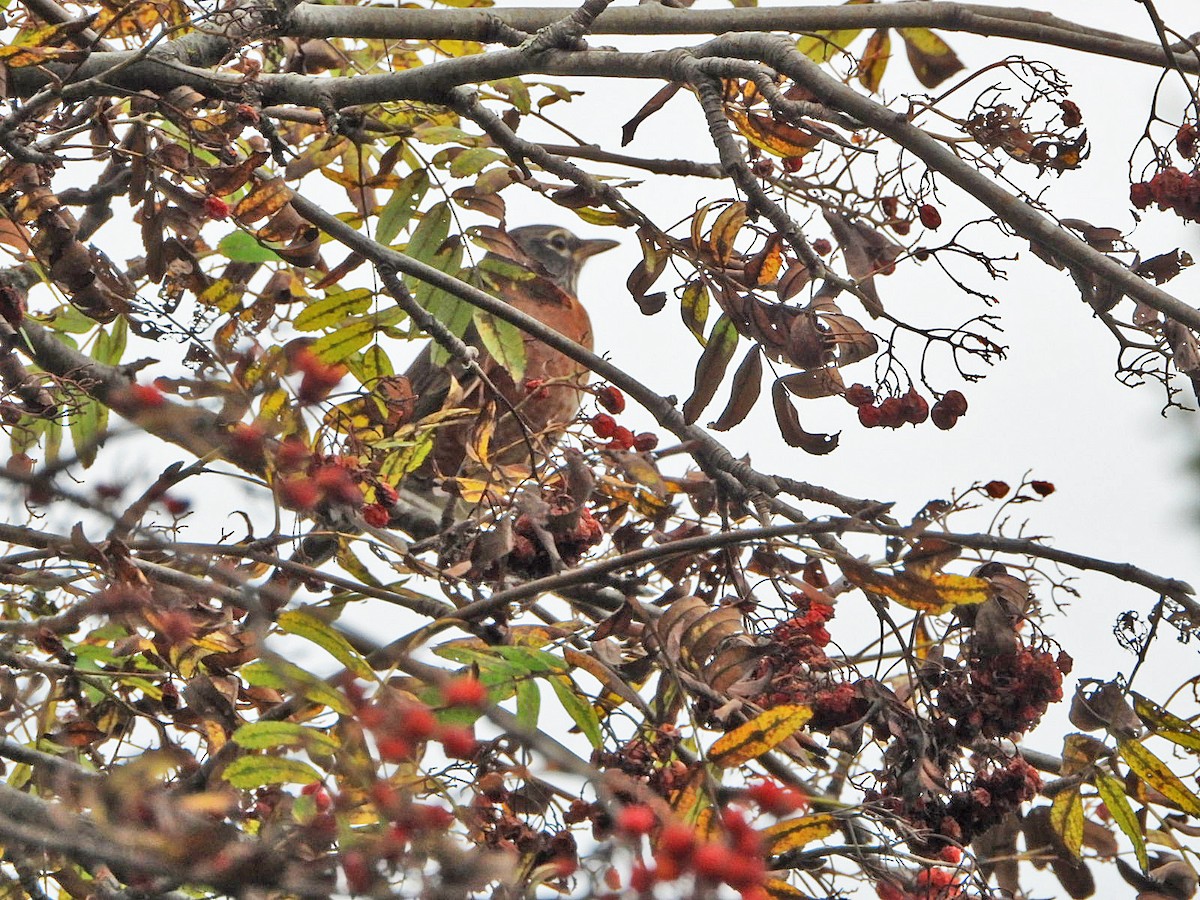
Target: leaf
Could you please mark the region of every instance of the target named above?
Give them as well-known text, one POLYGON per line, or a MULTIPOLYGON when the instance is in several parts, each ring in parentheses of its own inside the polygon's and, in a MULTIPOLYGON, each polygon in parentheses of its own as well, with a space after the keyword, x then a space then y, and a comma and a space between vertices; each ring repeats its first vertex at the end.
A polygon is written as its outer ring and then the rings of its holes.
POLYGON ((685 325, 703 346, 705 344, 704 327, 709 313, 710 301, 708 289, 704 281, 699 278, 695 278, 684 287, 681 304, 681 316, 685 325))
POLYGON ((693 392, 682 408, 684 419, 689 424, 694 423, 713 397, 723 378, 727 367, 736 349, 739 337, 733 322, 727 315, 722 315, 714 325, 696 368, 693 392))
POLYGON ((284 690, 294 690, 310 702, 325 706, 339 714, 348 715, 352 709, 347 699, 342 693, 314 675, 299 667, 281 660, 275 660, 269 663, 261 662, 247 664, 239 670, 239 674, 249 685, 284 690))
POLYGON ((714 223, 708 243, 708 247, 719 264, 724 265, 731 260, 735 252, 735 240, 748 218, 745 202, 737 201, 730 204, 723 210, 714 223))
POLYGON ((847 580, 861 589, 887 597, 910 609, 937 615, 945 613, 958 606, 981 604, 991 596, 991 587, 985 579, 967 576, 939 574, 924 578, 911 573, 903 572, 889 576, 856 559, 843 554, 837 554, 837 562, 847 580))
POLYGON ((661 275, 670 260, 671 254, 669 248, 659 246, 652 231, 641 227, 637 233, 643 258, 630 273, 626 282, 628 290, 644 315, 654 315, 666 305, 667 295, 662 292, 647 294, 648 290, 661 275))
POLYGON ((384 244, 390 244, 401 231, 405 228, 429 189, 430 181, 427 171, 422 168, 409 173, 393 191, 387 203, 380 212, 375 232, 375 240, 384 244))
POLYGON ((515 682, 516 698, 516 715, 521 724, 531 730, 536 729, 539 720, 541 699, 540 690, 536 681, 532 679, 526 679, 515 682))
POLYGON ((842 215, 826 210, 824 216, 843 251, 848 271, 858 282, 865 308, 874 317, 881 315, 883 308, 873 281, 875 274, 888 275, 894 271, 896 260, 903 251, 902 247, 860 220, 852 221, 842 215))
POLYGON ((1140 694, 1132 693, 1134 700, 1134 710, 1142 721, 1159 736, 1194 752, 1200 752, 1200 731, 1184 720, 1140 694))
POLYGON ((899 28, 898 31, 905 43, 906 52, 914 73, 920 83, 927 88, 934 88, 958 72, 964 69, 964 65, 946 42, 932 31, 926 28, 899 28))
POLYGON ((278 212, 291 201, 292 193, 281 178, 272 178, 258 184, 236 204, 232 212, 233 217, 240 223, 246 225, 271 216, 278 212))
POLYGON ((820 813, 791 819, 781 822, 762 831, 763 846, 765 855, 774 856, 802 848, 815 841, 820 840, 838 831, 840 827, 839 820, 831 813, 820 813))
POLYGON ((773 155, 783 158, 797 158, 802 157, 812 150, 821 140, 820 136, 769 116, 743 111, 730 105, 726 110, 728 117, 736 129, 753 145, 773 155))
POLYGON ((1054 798, 1050 811, 1050 824, 1064 848, 1074 856, 1079 858, 1083 840, 1084 816, 1081 793, 1078 789, 1070 789, 1059 794, 1054 798))
POLYGON ((361 319, 350 323, 316 340, 310 347, 310 351, 323 361, 330 364, 340 362, 363 348, 373 340, 377 325, 369 319, 361 319))
POLYGON ((222 771, 222 777, 234 787, 243 790, 250 790, 273 784, 308 784, 321 780, 321 775, 309 764, 300 760, 267 755, 246 755, 235 760, 222 771))
POLYGON ((713 765, 723 769, 733 768, 760 756, 787 740, 812 717, 812 709, 806 705, 790 704, 771 708, 724 735, 713 744, 709 751, 708 758, 713 765))
POLYGON ((501 320, 482 310, 476 309, 473 315, 474 324, 485 349, 510 375, 515 383, 520 383, 524 376, 526 361, 525 345, 522 332, 509 322, 501 320))
POLYGON ((801 426, 798 415, 789 398, 786 386, 778 379, 772 384, 772 400, 777 422, 782 437, 789 446, 798 447, 813 455, 823 455, 831 452, 838 447, 839 436, 819 433, 808 433, 801 426))
POLYGON ((754 344, 734 374, 727 406, 716 421, 710 427, 717 431, 727 431, 743 421, 755 404, 760 394, 763 369, 762 355, 759 345, 754 344))
POLYGON ((1155 755, 1137 739, 1118 739, 1118 752, 1132 770, 1148 784, 1190 816, 1200 816, 1200 799, 1155 755))
POLYGON ((254 236, 246 232, 236 231, 222 238, 218 245, 216 250, 233 262, 250 263, 281 262, 282 258, 273 250, 260 244, 254 236))
POLYGON ((267 721, 262 720, 241 725, 230 737, 236 744, 246 749, 257 750, 286 746, 313 747, 329 752, 337 750, 341 745, 337 738, 328 733, 293 722, 267 721))
POLYGON ((783 238, 779 233, 774 233, 769 236, 763 249, 748 260, 745 267, 745 275, 748 283, 758 286, 764 286, 774 281, 783 267, 783 238))
MULTIPOLYGON (((859 35, 863 29, 846 29, 842 30, 828 30, 818 31, 800 38, 796 45, 799 52, 813 61, 819 64, 827 62, 846 49, 859 35)), ((850 0, 851 4, 857 0, 850 0)))
POLYGON ((327 291, 326 296, 310 303, 298 314, 293 322, 293 327, 300 331, 317 331, 341 325, 354 316, 362 315, 370 308, 373 297, 372 292, 365 287, 347 291, 335 288, 327 291))
POLYGON ((817 399, 841 394, 846 389, 838 368, 821 368, 782 377, 779 380, 791 394, 806 399, 817 399))
POLYGON ((448 202, 440 201, 424 213, 419 223, 412 234, 406 248, 407 255, 432 266, 438 251, 448 238, 451 219, 451 210, 448 202))
POLYGON ((369 679, 373 677, 373 670, 369 663, 353 648, 347 640, 327 623, 305 612, 297 610, 289 610, 280 614, 277 619, 278 626, 286 633, 301 637, 323 648, 340 663, 359 677, 369 679))
POLYGON ((891 39, 888 29, 879 29, 872 34, 860 59, 858 69, 858 77, 861 84, 873 93, 877 93, 890 58, 891 52, 891 39))
POLYGON ((226 278, 221 278, 214 281, 197 296, 199 302, 220 312, 226 314, 230 313, 239 308, 245 290, 244 285, 236 285, 226 278))
POLYGON ((1132 844, 1142 871, 1146 871, 1149 863, 1145 841, 1139 821, 1126 795, 1123 782, 1103 771, 1096 771, 1094 778, 1094 783, 1098 793, 1105 804, 1113 820, 1132 844))
POLYGON ((633 140, 637 129, 648 117, 661 109, 682 87, 682 83, 670 83, 656 92, 654 96, 628 121, 622 127, 621 138, 621 146, 626 146, 633 140))
POLYGON ((594 748, 600 748, 603 744, 600 721, 592 704, 582 697, 570 676, 551 676, 548 680, 560 703, 594 748))

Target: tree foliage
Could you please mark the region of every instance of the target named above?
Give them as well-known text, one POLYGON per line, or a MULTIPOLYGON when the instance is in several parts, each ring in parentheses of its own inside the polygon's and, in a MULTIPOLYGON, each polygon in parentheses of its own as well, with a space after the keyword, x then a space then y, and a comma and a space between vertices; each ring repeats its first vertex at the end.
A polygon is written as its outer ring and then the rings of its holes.
POLYGON ((684 4, 512 10, 464 0, 424 8, 251 2, 19 0, 6 6, 0 72, 8 97, 0 127, 0 417, 11 444, 0 667, 2 872, 7 896, 596 896, 833 897, 870 889, 886 900, 1016 896, 1046 866, 1069 897, 1090 896, 1101 868, 1115 868, 1145 898, 1188 900, 1195 892, 1197 730, 1170 696, 1147 697, 1110 673, 1086 673, 1069 709, 1074 733, 1019 743, 1062 698, 1072 659, 1050 615, 1069 569, 1112 575, 1149 613, 1117 623, 1137 671, 1159 633, 1195 634, 1200 610, 1187 583, 1003 531, 1002 522, 1055 491, 1048 481, 984 482, 913 511, 735 459, 719 438, 763 406, 796 456, 836 453, 841 436, 811 428, 813 404, 842 398, 845 429, 950 429, 971 412, 971 385, 1006 354, 990 284, 1013 258, 1069 274, 1084 323, 1111 333, 1123 382, 1159 384, 1167 406, 1200 389, 1200 311, 1163 287, 1193 261, 1181 248, 1144 256, 1121 229, 1057 215, 1042 190, 1087 165, 1091 153, 1129 153, 1130 178, 1105 198, 1114 213, 1199 218, 1197 51, 1144 2, 1149 41, 1030 11, 945 2, 691 9, 684 4), (606 279, 632 315, 679 315, 670 357, 695 371, 690 396, 671 397, 497 298, 505 283, 533 290, 529 274, 505 260, 507 207, 528 198, 641 247, 635 269, 606 279), (486 351, 531 398, 560 386, 524 379, 526 336, 549 343, 592 373, 588 403, 554 450, 516 463, 492 448, 497 418, 459 389, 486 351), (1037 58, 1046 46, 1159 69, 1182 102, 1123 97, 1145 128, 1130 148, 1094 148, 1065 74, 1037 58), (426 412, 403 369, 407 342, 427 339, 455 380, 442 408, 426 412), (441 433, 460 435, 468 461, 431 501, 411 485, 441 433), (667 115, 702 123, 710 142, 641 156, 623 147, 667 115), (954 300, 925 320, 892 287, 916 270, 940 272, 954 300), (608 125, 603 146, 572 137, 562 111, 591 102, 608 125), (187 497, 205 495, 238 512, 241 532, 189 512, 187 497), (682 222, 663 221, 653 196, 679 190, 696 202, 682 222), (961 32, 997 39, 987 59, 954 49, 961 32), (604 95, 633 83, 645 92, 642 108, 621 109, 604 95), (114 484, 117 461, 139 460, 145 484, 114 484), (986 533, 959 525, 979 506, 995 514, 986 533), (634 433, 627 401, 654 418, 656 430, 634 433), (363 607, 377 617, 370 633, 348 624, 363 607), (661 50, 630 49, 627 36, 653 36, 661 50), (153 467, 163 446, 186 461, 153 467))

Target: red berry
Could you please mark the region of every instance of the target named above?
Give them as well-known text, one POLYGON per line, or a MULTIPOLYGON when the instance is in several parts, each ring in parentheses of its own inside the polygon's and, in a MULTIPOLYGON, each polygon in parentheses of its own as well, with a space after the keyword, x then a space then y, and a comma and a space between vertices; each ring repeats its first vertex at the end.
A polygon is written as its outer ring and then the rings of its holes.
POLYGON ((1038 494, 1043 497, 1047 496, 1055 492, 1056 489, 1054 484, 1047 481, 1035 480, 1030 482, 1030 487, 1038 494))
POLYGON ((1154 200, 1152 189, 1148 183, 1143 182, 1132 184, 1130 190, 1130 201, 1137 209, 1146 209, 1154 200))
POLYGON ((1010 489, 1009 485, 1003 481, 993 480, 984 485, 984 491, 990 497, 994 499, 1000 499, 1007 495, 1010 489))
POLYGON ((438 724, 434 712, 424 705, 413 705, 403 710, 396 730, 405 737, 417 742, 427 740, 436 732, 438 724))
POLYGON ((626 406, 625 399, 621 391, 616 387, 609 385, 598 390, 596 395, 598 403, 605 409, 614 414, 619 414, 624 411, 626 406))
POLYGON ((952 413, 944 407, 939 404, 935 404, 931 411, 930 418, 934 425, 942 430, 948 430, 954 427, 959 417, 952 413))
POLYGON ((846 389, 843 395, 844 399, 853 406, 857 407, 873 404, 875 399, 874 390, 866 385, 857 383, 846 389))
POLYGON ((470 759, 474 757, 478 748, 478 743, 472 731, 464 727, 447 727, 442 732, 439 739, 447 756, 456 759, 470 759))
POLYGON ((297 477, 285 481, 279 484, 278 492, 281 504, 286 508, 301 511, 308 511, 313 509, 319 501, 321 496, 321 491, 313 479, 306 477, 297 477))
POLYGON ((790 174, 797 172, 801 169, 803 161, 802 157, 795 156, 791 157, 786 157, 782 159, 782 166, 785 172, 790 174))
POLYGON ((944 846, 939 853, 939 858, 948 863, 954 865, 959 864, 962 858, 962 850, 956 846, 944 846))
POLYGON ((635 435, 633 443, 633 448, 639 452, 648 452, 654 449, 658 446, 659 440, 658 436, 651 432, 645 432, 635 435))
POLYGON ((476 708, 481 708, 487 703, 487 689, 476 677, 469 675, 464 675, 452 679, 444 685, 441 692, 443 701, 447 706, 458 706, 476 708))
POLYGON ((803 793, 791 788, 786 788, 773 781, 763 781, 752 784, 747 790, 747 794, 759 807, 763 811, 778 817, 785 816, 804 807, 807 801, 803 793))
POLYGON ((313 480, 325 498, 357 507, 363 505, 363 496, 362 491, 355 478, 348 470, 334 463, 330 463, 321 466, 313 472, 313 480))
POLYGON ((956 390, 952 390, 945 393, 938 402, 956 416, 961 416, 965 414, 968 407, 966 399, 962 393, 956 390))
POLYGON ((388 508, 378 503, 374 503, 364 507, 363 512, 363 517, 367 524, 377 528, 382 528, 387 526, 390 521, 390 513, 388 508))
POLYGON ((649 834, 657 824, 657 817, 650 807, 643 805, 625 806, 618 814, 614 823, 616 830, 628 836, 637 837, 649 834))
POLYGON ((728 847, 721 843, 710 842, 701 845, 694 851, 692 859, 693 868, 698 876, 713 881, 723 881, 730 869, 734 854, 728 847))
POLYGON ((672 822, 663 828, 659 837, 658 845, 659 853, 665 856, 675 859, 686 859, 691 855, 696 845, 697 840, 696 831, 694 827, 672 822))
POLYGON ((870 404, 864 404, 859 406, 857 412, 859 421, 864 427, 869 428, 878 427, 881 423, 880 409, 870 404))
POLYGON ((526 394, 537 399, 545 399, 549 397, 549 389, 545 387, 545 379, 532 378, 534 379, 526 379, 523 385, 526 394))
POLYGON ((918 215, 923 226, 931 230, 936 230, 942 223, 942 218, 938 209, 930 204, 922 204, 918 210, 918 215))
POLYGON ((929 414, 929 407, 927 401, 916 392, 915 388, 911 388, 901 399, 904 421, 917 426, 927 420, 929 414))
POLYGON ((888 397, 879 404, 879 423, 881 427, 896 428, 905 423, 905 410, 901 399, 897 397, 888 397))
POLYGON ((594 432, 598 437, 607 439, 612 437, 617 426, 614 418, 610 415, 601 413, 591 417, 590 424, 594 432))
POLYGON ((657 880, 657 871, 650 869, 641 862, 635 864, 632 870, 630 878, 630 888, 639 893, 649 893, 652 889, 657 880))
POLYGON ((634 436, 630 429, 618 425, 615 428, 607 448, 613 450, 629 450, 634 446, 635 440, 634 436))
POLYGON ((892 195, 883 197, 880 202, 882 210, 887 217, 891 218, 895 218, 898 212, 899 205, 899 201, 896 196, 892 195))
POLYGON ((832 244, 827 238, 819 238, 812 242, 812 248, 818 255, 823 256, 828 255, 832 250, 832 244))
POLYGON ((310 796, 314 799, 315 807, 322 812, 327 811, 332 804, 331 798, 325 787, 319 782, 312 782, 303 786, 301 790, 301 795, 310 796))
POLYGON ((348 850, 341 855, 341 864, 350 892, 356 894, 365 894, 369 892, 374 881, 374 873, 363 852, 356 850, 348 850))
POLYGON ((414 746, 410 741, 397 735, 377 739, 377 746, 381 760, 388 762, 401 762, 411 760, 414 750, 414 746))
POLYGON ((312 460, 312 451, 302 439, 294 436, 285 437, 280 443, 275 458, 277 468, 285 471, 296 470, 307 465, 312 460))
POLYGON ((162 499, 163 506, 169 514, 175 517, 179 517, 188 511, 191 507, 191 501, 184 499, 166 495, 162 499))
POLYGON ((204 209, 205 213, 209 218, 220 221, 225 219, 229 216, 230 208, 228 204, 223 200, 217 197, 207 196, 204 201, 204 209))

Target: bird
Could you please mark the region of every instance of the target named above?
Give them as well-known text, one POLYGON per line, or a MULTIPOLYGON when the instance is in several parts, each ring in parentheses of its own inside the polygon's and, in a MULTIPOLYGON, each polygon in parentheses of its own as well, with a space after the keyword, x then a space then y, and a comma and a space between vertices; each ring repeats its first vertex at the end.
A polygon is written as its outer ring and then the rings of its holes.
MULTIPOLYGON (((527 333, 523 335, 526 364, 519 384, 485 349, 476 329, 470 328, 463 340, 478 351, 477 361, 483 378, 433 363, 432 348, 427 345, 405 373, 415 397, 411 421, 418 422, 450 405, 475 411, 477 415, 459 417, 435 428, 432 448, 420 468, 406 476, 402 485, 406 494, 445 506, 446 493, 437 490, 442 481, 465 473, 484 474, 489 466, 529 466, 550 451, 579 411, 589 376, 588 369, 527 333), (490 428, 485 465, 469 448, 490 428)), ((481 264, 496 296, 589 350, 593 348, 592 323, 578 296, 578 280, 586 261, 619 245, 618 240, 581 238, 564 227, 553 225, 520 226, 496 237, 481 264)))

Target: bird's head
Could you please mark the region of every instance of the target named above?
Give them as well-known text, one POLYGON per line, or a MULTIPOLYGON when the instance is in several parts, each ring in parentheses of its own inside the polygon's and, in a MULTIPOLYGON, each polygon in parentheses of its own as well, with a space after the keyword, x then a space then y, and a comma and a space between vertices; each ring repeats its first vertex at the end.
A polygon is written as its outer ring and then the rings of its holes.
POLYGON ((537 263, 543 270, 542 274, 571 295, 576 295, 579 275, 585 262, 591 257, 618 246, 618 241, 607 239, 582 239, 563 227, 551 225, 533 225, 512 229, 507 233, 531 261, 537 263))

